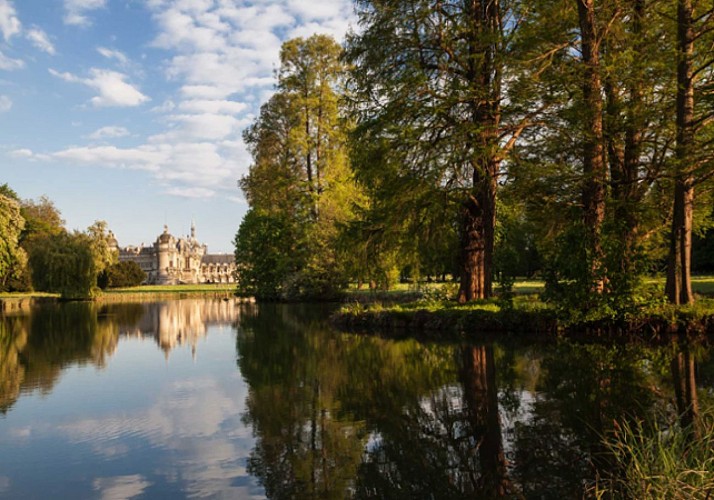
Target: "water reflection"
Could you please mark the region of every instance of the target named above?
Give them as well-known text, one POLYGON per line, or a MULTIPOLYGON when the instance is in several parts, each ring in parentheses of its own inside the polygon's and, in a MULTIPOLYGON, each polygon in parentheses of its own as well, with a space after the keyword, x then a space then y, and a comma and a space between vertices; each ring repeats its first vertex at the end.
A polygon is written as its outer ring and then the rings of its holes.
POLYGON ((46 498, 50 493, 57 498, 172 498, 225 496, 231 498, 264 498, 263 491, 247 473, 247 457, 254 443, 250 430, 241 422, 247 390, 235 368, 234 325, 240 314, 240 303, 222 300, 183 300, 161 303, 123 304, 74 304, 48 305, 26 313, 0 317, 0 364, 4 417, 0 417, 0 498, 46 498), (171 352, 170 362, 162 359, 171 352))
POLYGON ((206 336, 209 326, 221 324, 233 324, 239 316, 239 304, 234 300, 185 300, 156 303, 129 303, 107 304, 86 303, 46 304, 33 310, 31 314, 26 311, 0 317, 0 413, 6 413, 22 392, 37 390, 45 394, 51 392, 63 369, 69 366, 90 364, 98 368, 104 367, 116 350, 120 336, 153 339, 168 358, 172 349, 187 345, 195 356, 199 340, 206 336))
POLYGON ((265 306, 241 316, 238 340, 239 366, 250 387, 245 420, 252 425, 258 442, 249 459, 249 470, 259 478, 270 498, 486 498, 582 498, 597 476, 610 468, 609 458, 601 444, 601 436, 612 432, 615 420, 642 419, 665 412, 697 411, 697 388, 694 378, 695 364, 710 366, 708 348, 698 348, 696 356, 685 346, 647 347, 639 345, 576 344, 563 341, 546 344, 503 342, 461 345, 422 344, 414 341, 395 342, 371 337, 340 336, 315 322, 301 322, 295 309, 265 306))
POLYGON ((309 306, 245 305, 219 300, 184 300, 159 303, 46 305, 27 314, 0 315, 0 443, 0 498, 34 498, 52 491, 59 498, 175 498, 198 496, 293 498, 583 498, 596 477, 611 466, 600 439, 622 418, 646 419, 653 414, 681 415, 683 423, 695 421, 700 407, 710 406, 714 373, 708 347, 675 344, 659 347, 551 342, 486 341, 473 343, 429 343, 340 334, 326 326, 327 310, 309 306))

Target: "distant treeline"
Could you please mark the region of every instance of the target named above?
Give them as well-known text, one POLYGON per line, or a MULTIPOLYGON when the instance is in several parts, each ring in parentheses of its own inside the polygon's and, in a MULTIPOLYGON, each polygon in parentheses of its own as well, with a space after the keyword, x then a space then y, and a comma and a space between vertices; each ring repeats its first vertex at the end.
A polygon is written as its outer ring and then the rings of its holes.
POLYGON ((118 262, 115 242, 106 222, 97 221, 85 231, 68 232, 60 212, 51 200, 44 196, 37 200, 23 200, 6 183, 0 186, 0 291, 20 292, 39 291, 57 293, 66 299, 86 299, 94 297, 101 288, 139 285, 147 276, 135 262, 118 262))

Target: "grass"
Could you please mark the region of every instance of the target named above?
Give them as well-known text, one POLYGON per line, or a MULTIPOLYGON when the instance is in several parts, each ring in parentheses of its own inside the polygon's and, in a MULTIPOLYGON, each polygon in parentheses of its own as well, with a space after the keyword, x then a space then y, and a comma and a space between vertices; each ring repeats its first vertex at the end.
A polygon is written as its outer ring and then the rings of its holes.
POLYGON ((0 300, 5 299, 23 299, 27 298, 50 297, 59 297, 59 294, 39 292, 0 292, 0 300))
POLYGON ((164 293, 201 293, 224 292, 234 292, 236 288, 236 284, 185 284, 183 285, 144 285, 136 287, 110 289, 103 292, 108 295, 117 294, 164 293))
POLYGON ((617 471, 613 476, 599 481, 594 487, 593 495, 597 498, 627 498, 638 499, 651 498, 674 499, 697 499, 711 498, 714 493, 714 421, 710 412, 699 417, 698 422, 699 434, 695 435, 690 428, 682 427, 676 422, 671 422, 667 425, 656 424, 651 428, 647 428, 642 422, 624 423, 617 426, 615 432, 604 440, 607 449, 615 461, 617 471))

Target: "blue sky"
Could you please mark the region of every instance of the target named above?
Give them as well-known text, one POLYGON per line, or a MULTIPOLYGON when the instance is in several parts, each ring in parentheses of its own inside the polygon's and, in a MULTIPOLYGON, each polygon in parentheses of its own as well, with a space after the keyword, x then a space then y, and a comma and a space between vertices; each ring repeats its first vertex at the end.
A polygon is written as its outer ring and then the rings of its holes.
POLYGON ((240 132, 252 122, 261 104, 271 95, 282 41, 319 32, 330 34, 340 41, 353 21, 352 0, 0 0, 0 184, 7 182, 23 199, 47 195, 60 209, 69 229, 84 229, 96 220, 106 220, 122 245, 151 243, 167 223, 173 235, 188 234, 192 218, 196 222, 198 238, 209 245, 209 252, 233 252, 232 241, 247 206, 236 183, 251 165, 240 132))

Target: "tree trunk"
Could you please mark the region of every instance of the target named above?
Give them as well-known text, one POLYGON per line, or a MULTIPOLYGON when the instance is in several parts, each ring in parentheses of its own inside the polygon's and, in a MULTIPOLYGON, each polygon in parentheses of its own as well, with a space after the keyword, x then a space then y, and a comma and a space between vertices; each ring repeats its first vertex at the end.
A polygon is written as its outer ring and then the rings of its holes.
POLYGON ((471 163, 473 187, 462 207, 460 245, 461 252, 460 287, 458 297, 459 303, 491 297, 493 293, 493 258, 495 231, 497 178, 499 167, 498 129, 500 124, 501 74, 497 57, 501 22, 499 1, 466 0, 465 7, 471 21, 467 78, 471 87, 471 114, 472 126, 477 132, 473 133, 469 147, 473 148, 471 163))
POLYGON ((603 106, 599 56, 599 42, 596 24, 594 0, 576 0, 579 19, 583 68, 583 77, 582 86, 585 109, 584 114, 583 172, 584 178, 582 197, 584 210, 584 223, 587 234, 587 247, 591 287, 594 292, 601 293, 604 289, 603 255, 601 233, 605 215, 605 196, 606 168, 604 156, 603 124, 602 117, 603 106))
MULTIPOLYGON (((488 179, 483 180, 479 177, 474 183, 478 186, 470 198, 464 204, 462 215, 461 242, 461 279, 458 299, 459 304, 492 296, 493 266, 493 256, 495 229, 496 186, 495 177, 490 175, 488 179)), ((475 173, 474 178, 479 174, 475 173)))
POLYGON ((693 9, 691 0, 678 0, 678 43, 676 141, 676 164, 672 226, 666 285, 665 290, 669 301, 674 304, 688 304, 694 302, 691 286, 691 257, 692 223, 694 195, 694 181, 690 165, 694 144, 694 93, 693 70, 694 42, 693 9))

